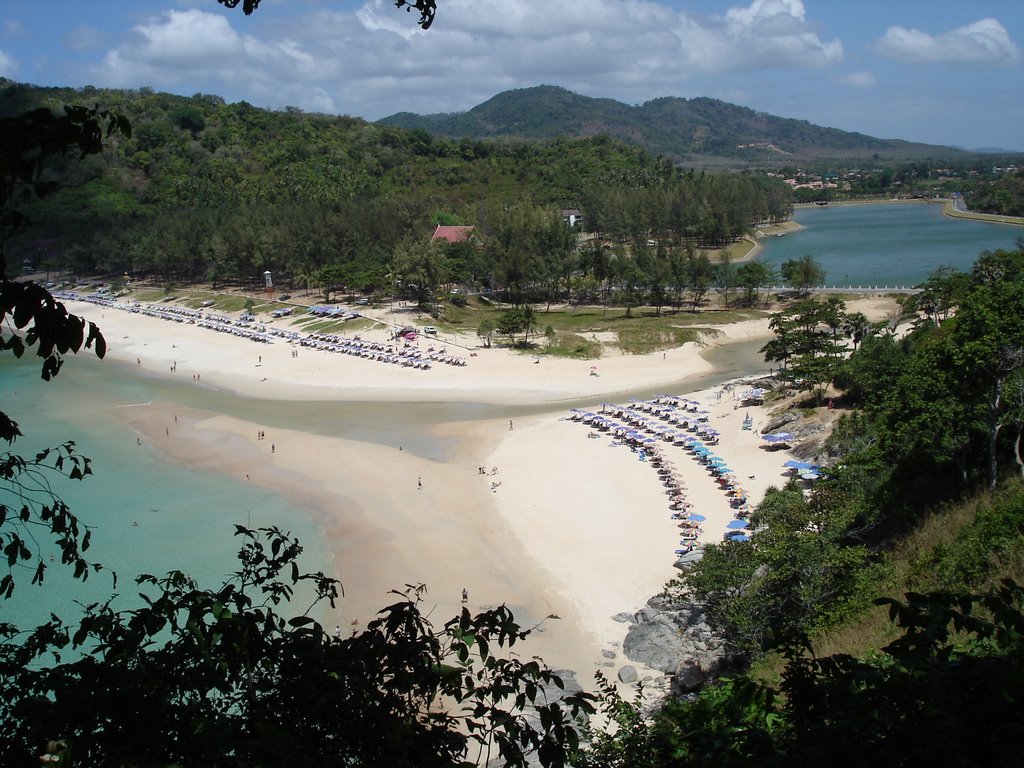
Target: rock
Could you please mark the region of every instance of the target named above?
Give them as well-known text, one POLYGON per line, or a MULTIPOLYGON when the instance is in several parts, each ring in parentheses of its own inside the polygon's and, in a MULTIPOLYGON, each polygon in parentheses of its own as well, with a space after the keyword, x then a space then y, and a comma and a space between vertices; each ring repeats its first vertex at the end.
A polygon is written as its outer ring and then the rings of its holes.
POLYGON ((637 681, 638 677, 637 669, 630 665, 625 665, 618 671, 618 679, 624 683, 633 683, 637 681))
POLYGON ((671 681, 671 690, 673 695, 683 695, 697 690, 704 686, 708 679, 708 675, 697 660, 692 657, 686 657, 678 662, 671 681))
POLYGON ((650 621, 659 615, 660 611, 657 609, 649 607, 645 607, 636 612, 633 616, 633 621, 638 624, 641 624, 650 621))
POLYGON ((622 623, 628 623, 633 621, 633 614, 628 612, 621 612, 611 617, 614 621, 622 623))
POLYGON ((696 684, 698 679, 705 681, 718 668, 725 654, 725 644, 722 638, 715 635, 705 621, 702 610, 694 603, 680 603, 669 610, 655 611, 650 608, 636 612, 637 623, 630 627, 622 646, 623 654, 631 661, 644 664, 655 670, 662 671, 674 679, 679 671, 679 664, 684 660, 690 660, 697 665, 698 673, 687 667, 682 686, 696 684))
POLYGON ((786 425, 801 420, 801 414, 797 411, 793 410, 780 414, 771 416, 769 420, 761 430, 761 434, 767 434, 773 432, 786 425))
POLYGON ((604 658, 609 659, 615 659, 617 655, 616 653, 610 650, 602 650, 601 654, 604 658))

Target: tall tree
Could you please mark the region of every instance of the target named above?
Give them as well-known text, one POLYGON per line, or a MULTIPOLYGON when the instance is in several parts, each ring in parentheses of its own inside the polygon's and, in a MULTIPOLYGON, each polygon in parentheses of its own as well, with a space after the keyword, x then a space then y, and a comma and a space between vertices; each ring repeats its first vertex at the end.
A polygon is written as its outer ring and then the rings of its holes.
POLYGON ((823 285, 826 273, 812 256, 808 254, 793 260, 788 260, 780 266, 780 274, 787 283, 799 293, 807 295, 812 287, 823 285))

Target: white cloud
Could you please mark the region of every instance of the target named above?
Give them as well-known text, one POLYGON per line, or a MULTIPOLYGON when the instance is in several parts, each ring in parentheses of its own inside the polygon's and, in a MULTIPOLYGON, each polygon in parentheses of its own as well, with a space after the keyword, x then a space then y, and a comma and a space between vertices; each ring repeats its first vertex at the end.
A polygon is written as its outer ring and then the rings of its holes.
POLYGON ((429 112, 463 110, 507 88, 554 83, 588 95, 608 96, 632 103, 679 92, 681 84, 693 75, 823 68, 842 60, 843 48, 839 40, 823 40, 809 21, 801 0, 754 0, 728 9, 722 16, 698 19, 654 0, 547 0, 541 9, 534 0, 445 0, 431 29, 423 32, 416 24, 417 15, 396 11, 393 0, 368 0, 355 12, 331 10, 322 5, 309 12, 250 18, 194 8, 167 12, 138 24, 89 74, 96 85, 174 87, 218 93, 268 106, 294 105, 309 110, 341 110, 376 118, 402 109, 429 112))
POLYGON ((862 89, 868 89, 876 87, 878 83, 877 78, 872 73, 862 71, 841 75, 835 79, 839 84, 862 89))
POLYGON ((823 41, 807 21, 801 0, 756 0, 709 19, 696 19, 663 4, 644 0, 596 0, 582 5, 575 0, 548 0, 541 11, 530 0, 450 0, 441 6, 432 29, 424 34, 394 9, 391 0, 371 0, 357 13, 361 22, 374 33, 367 60, 392 73, 424 78, 424 87, 430 89, 429 76, 449 85, 436 87, 431 112, 471 107, 470 94, 492 95, 506 88, 544 83, 560 84, 583 93, 613 97, 632 103, 680 91, 680 84, 692 75, 782 69, 820 68, 842 60, 843 48, 839 40, 823 41), (396 34, 385 34, 396 27, 402 27, 396 34))
POLYGON ((13 78, 19 69, 17 62, 13 57, 6 52, 0 49, 0 76, 11 78, 13 78))
POLYGON ((1000 22, 992 18, 986 18, 966 26, 935 36, 917 30, 896 26, 889 27, 883 36, 872 44, 872 48, 878 55, 895 60, 914 63, 929 63, 944 62, 964 64, 1008 64, 1020 58, 1021 52, 1000 22))

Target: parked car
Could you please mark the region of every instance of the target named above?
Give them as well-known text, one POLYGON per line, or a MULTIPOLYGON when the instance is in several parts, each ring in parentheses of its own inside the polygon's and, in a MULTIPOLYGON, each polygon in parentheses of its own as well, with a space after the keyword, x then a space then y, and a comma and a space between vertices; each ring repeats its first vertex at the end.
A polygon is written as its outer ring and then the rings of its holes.
POLYGON ((285 301, 291 299, 291 295, 289 294, 282 294, 279 298, 280 301, 285 301))
POLYGON ((435 326, 423 326, 422 331, 424 334, 435 335, 437 334, 437 330, 435 326))
POLYGON ((202 306, 205 307, 210 307, 215 305, 215 301, 211 299, 212 300, 205 300, 202 302, 202 306))

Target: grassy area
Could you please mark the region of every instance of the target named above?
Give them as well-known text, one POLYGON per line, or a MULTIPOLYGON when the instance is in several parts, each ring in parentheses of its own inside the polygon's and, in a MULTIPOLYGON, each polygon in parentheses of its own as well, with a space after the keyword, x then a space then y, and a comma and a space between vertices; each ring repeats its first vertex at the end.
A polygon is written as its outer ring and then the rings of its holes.
POLYGON ((543 348, 544 353, 552 356, 579 359, 598 359, 601 355, 602 347, 599 342, 589 340, 577 334, 565 333, 557 335, 554 341, 543 348))
MULTIPOLYGON (((581 359, 598 359, 605 348, 614 347, 623 353, 642 355, 675 348, 713 332, 709 325, 737 322, 767 315, 765 311, 704 309, 696 312, 640 307, 558 306, 548 311, 544 305, 535 305, 536 328, 524 350, 530 353, 581 359), (548 327, 553 331, 549 339, 546 333, 548 327)), ((166 290, 159 286, 137 286, 131 295, 132 300, 161 303, 169 296, 178 304, 199 309, 205 300, 215 302, 209 309, 219 312, 242 312, 251 301, 254 314, 266 314, 278 308, 290 306, 297 311, 286 321, 299 330, 324 333, 357 332, 374 327, 378 323, 363 318, 345 321, 316 318, 289 304, 264 301, 262 296, 236 293, 222 293, 200 288, 166 290)), ((463 334, 475 338, 477 328, 486 320, 496 324, 508 306, 480 296, 469 299, 464 305, 443 304, 436 319, 424 313, 421 318, 411 313, 407 323, 414 326, 435 325, 442 334, 463 334)), ((494 333, 492 340, 495 345, 508 345, 508 340, 494 333)))
MULTIPOLYGON (((536 333, 531 335, 530 352, 585 359, 597 358, 605 345, 613 345, 626 354, 646 354, 678 347, 685 343, 698 340, 702 334, 711 333, 709 324, 731 323, 766 316, 766 312, 751 310, 706 310, 695 313, 687 312, 658 311, 649 307, 631 308, 607 308, 591 306, 556 307, 548 311, 536 307, 536 333), (545 341, 545 331, 549 326, 554 333, 554 340, 545 341)), ((446 307, 436 325, 444 332, 473 334, 485 319, 497 323, 506 307, 476 300, 463 307, 446 307)), ((503 339, 495 334, 494 343, 501 344, 503 339)))

